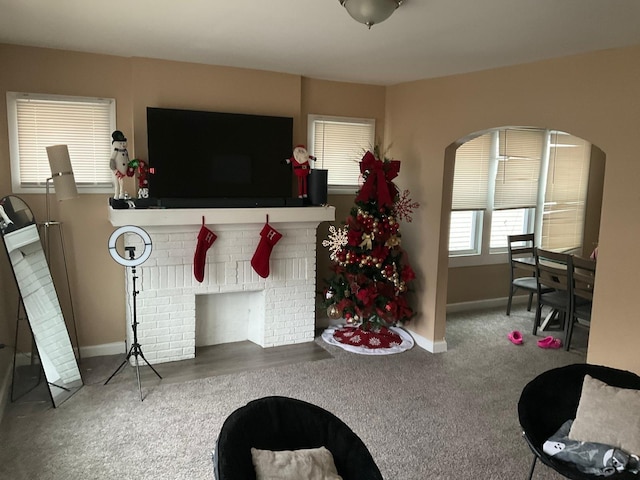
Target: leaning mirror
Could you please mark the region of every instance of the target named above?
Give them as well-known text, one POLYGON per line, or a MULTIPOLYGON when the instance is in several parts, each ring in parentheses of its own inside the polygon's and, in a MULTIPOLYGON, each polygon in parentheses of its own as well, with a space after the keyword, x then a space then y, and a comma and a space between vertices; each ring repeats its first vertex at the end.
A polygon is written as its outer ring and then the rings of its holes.
POLYGON ((0 230, 34 340, 35 348, 31 356, 32 362, 39 361, 45 376, 48 388, 54 407, 58 406, 76 392, 83 384, 82 379, 44 251, 33 214, 28 205, 19 197, 11 195, 0 199, 0 230))

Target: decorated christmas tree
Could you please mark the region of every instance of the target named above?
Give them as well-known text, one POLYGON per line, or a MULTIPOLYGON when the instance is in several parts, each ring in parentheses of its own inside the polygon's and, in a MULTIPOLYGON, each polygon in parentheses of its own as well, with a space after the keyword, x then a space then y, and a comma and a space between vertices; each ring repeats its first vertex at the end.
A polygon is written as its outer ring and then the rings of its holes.
POLYGON ((335 262, 332 268, 332 276, 328 279, 323 301, 329 317, 333 319, 345 318, 346 322, 365 332, 376 331, 407 322, 415 315, 407 300, 410 282, 416 277, 408 262, 407 253, 401 248, 400 221, 411 221, 411 214, 418 204, 411 201, 407 189, 401 195, 392 180, 399 174, 400 162, 395 160, 382 159, 368 150, 359 164, 364 183, 356 195, 355 203, 341 229, 330 225, 328 239, 322 242, 330 251, 330 258, 335 262))

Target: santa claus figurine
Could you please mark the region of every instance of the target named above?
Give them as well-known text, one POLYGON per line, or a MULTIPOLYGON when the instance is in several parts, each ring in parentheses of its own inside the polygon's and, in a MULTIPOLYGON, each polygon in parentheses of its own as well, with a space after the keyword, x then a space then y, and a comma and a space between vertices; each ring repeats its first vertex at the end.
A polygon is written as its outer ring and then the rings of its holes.
POLYGON ((288 164, 292 164, 294 174, 297 178, 298 186, 298 198, 307 198, 307 178, 310 172, 310 160, 316 160, 316 157, 309 155, 304 145, 298 145, 294 147, 292 157, 286 160, 288 164))
POLYGON ((112 141, 113 149, 110 160, 110 168, 115 175, 114 199, 125 199, 124 184, 123 180, 127 173, 127 169, 130 162, 127 147, 127 139, 121 131, 117 130, 112 133, 112 141))

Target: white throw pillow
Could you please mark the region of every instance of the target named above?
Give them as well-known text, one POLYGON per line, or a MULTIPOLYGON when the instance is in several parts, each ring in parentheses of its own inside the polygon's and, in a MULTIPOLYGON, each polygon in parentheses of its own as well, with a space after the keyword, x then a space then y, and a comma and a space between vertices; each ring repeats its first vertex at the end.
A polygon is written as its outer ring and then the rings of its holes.
POLYGON ((630 454, 640 455, 640 390, 620 388, 609 385, 586 374, 575 419, 569 433, 569 438, 574 440, 600 443, 617 447, 630 454))
POLYGON ((280 451, 273 451, 251 448, 252 459, 256 472, 256 480, 342 480, 342 477, 338 475, 331 452, 323 446, 318 448, 280 451))

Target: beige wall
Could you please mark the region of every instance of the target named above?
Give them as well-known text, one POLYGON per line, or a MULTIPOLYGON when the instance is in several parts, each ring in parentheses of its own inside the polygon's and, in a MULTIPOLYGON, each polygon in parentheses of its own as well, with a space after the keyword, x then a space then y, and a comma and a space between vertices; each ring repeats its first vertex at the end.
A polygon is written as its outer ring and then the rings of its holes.
MULTIPOLYGON (((117 105, 117 127, 128 137, 128 148, 131 155, 143 159, 147 158, 146 133, 146 106, 194 109, 240 113, 289 116, 294 118, 294 143, 306 143, 306 117, 308 113, 375 118, 380 136, 384 123, 384 87, 379 87, 304 79, 299 76, 260 71, 138 58, 126 58, 85 54, 54 50, 0 45, 0 61, 3 66, 0 76, 1 111, 6 111, 5 91, 19 91, 92 96, 114 97, 117 105)), ((125 314, 124 271, 109 256, 106 246, 107 240, 114 229, 107 220, 108 195, 86 195, 54 206, 53 217, 64 221, 74 304, 81 346, 91 346, 123 341, 126 333, 125 314)), ((6 255, 0 255, 0 266, 3 286, 0 298, 0 342, 13 337, 17 294, 6 255)), ((7 140, 6 113, 0 116, 0 197, 11 193, 9 149, 7 140)), ((24 196, 38 218, 43 219, 44 200, 42 195, 24 196)), ((328 270, 328 260, 318 267, 318 276, 324 279, 328 270)), ((135 192, 132 180, 127 179, 127 191, 135 192)), ((179 164, 188 169, 188 159, 179 159, 179 164)), ((318 255, 329 258, 323 247, 318 255)), ((62 297, 63 310, 69 311, 62 297)))
MULTIPOLYGON (((92 345, 124 340, 124 317, 123 274, 120 267, 111 260, 105 244, 112 229, 107 220, 106 213, 108 195, 83 195, 79 198, 62 203, 52 202, 52 217, 63 222, 69 260, 69 272, 81 345, 92 345)), ((0 196, 11 194, 10 166, 6 119, 6 91, 16 91, 116 98, 117 104, 117 124, 123 131, 131 131, 131 62, 125 58, 13 46, 0 45, 0 112, 0 196)), ((13 333, 16 307, 12 299, 17 297, 11 270, 4 253, 0 261, 3 290, 5 286, 13 291, 7 299, 6 310, 9 330, 13 333)), ((37 220, 44 220, 44 195, 26 195, 22 196, 33 210, 37 220)))
POLYGON ((447 248, 447 224, 452 176, 451 161, 445 162, 445 149, 455 141, 473 132, 508 125, 528 125, 563 130, 589 140, 603 150, 606 156, 598 269, 588 361, 626 368, 640 373, 640 359, 636 340, 640 335, 634 299, 634 293, 640 261, 640 251, 634 241, 640 232, 640 163, 630 138, 635 138, 640 127, 640 110, 635 106, 640 95, 640 46, 569 57, 531 64, 399 85, 388 88, 386 136, 394 141, 393 156, 404 160, 399 183, 411 188, 422 205, 417 220, 404 229, 405 244, 413 256, 419 278, 419 315, 413 326, 416 332, 433 341, 443 340, 445 327, 448 269, 447 248))
MULTIPOLYGON (((118 126, 130 139, 130 150, 140 158, 146 158, 146 133, 145 110, 146 105, 294 116, 294 142, 306 142, 306 115, 310 113, 376 118, 378 135, 384 145, 393 144, 390 154, 402 161, 398 187, 411 189, 413 199, 422 203, 412 223, 403 225, 403 243, 418 274, 416 298, 419 315, 411 328, 433 342, 445 337, 448 269, 447 230, 452 164, 444 161, 446 147, 472 132, 507 125, 530 125, 564 130, 593 142, 607 154, 600 237, 600 253, 589 361, 623 367, 640 372, 640 356, 635 353, 635 341, 640 331, 632 301, 640 255, 632 239, 638 235, 640 163, 627 138, 635 138, 640 124, 640 110, 632 108, 640 93, 640 46, 458 76, 408 83, 388 88, 314 80, 284 74, 136 58, 126 58, 0 45, 0 111, 6 111, 4 91, 24 91, 117 98, 118 126)), ((87 346, 123 341, 125 334, 124 272, 107 254, 106 241, 113 229, 107 220, 107 194, 87 195, 55 206, 53 215, 65 223, 65 235, 71 252, 70 271, 81 344, 87 346)), ((0 334, 13 331, 15 289, 6 256, 0 255, 2 289, 0 334)), ((0 115, 0 196, 11 191, 5 114, 0 115)), ((354 199, 347 197, 330 197, 338 206, 337 225, 345 218, 354 199)), ((41 195, 25 198, 41 219, 45 203, 41 195)), ((459 281, 473 289, 475 273, 459 271, 459 281)), ((506 272, 497 267, 490 269, 491 279, 503 286, 506 272)), ((318 276, 325 278, 326 253, 320 246, 318 276)), ((320 229, 320 239, 327 234, 320 229)))

